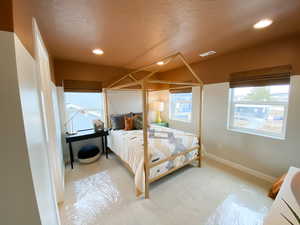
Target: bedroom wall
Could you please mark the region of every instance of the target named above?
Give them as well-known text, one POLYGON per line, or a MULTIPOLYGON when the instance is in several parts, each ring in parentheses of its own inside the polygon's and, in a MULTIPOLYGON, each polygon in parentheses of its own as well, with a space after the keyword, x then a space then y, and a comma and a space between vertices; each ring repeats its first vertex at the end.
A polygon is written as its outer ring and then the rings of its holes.
MULTIPOLYGON (((21 100, 22 112, 26 138, 28 155, 29 155, 30 165, 37 202, 39 210, 39 214, 42 224, 59 224, 58 206, 57 205, 56 191, 54 183, 56 176, 63 174, 52 174, 50 159, 48 151, 49 146, 45 136, 44 129, 45 129, 42 116, 42 107, 40 103, 40 90, 38 82, 38 74, 36 68, 36 62, 22 44, 15 34, 16 59, 18 75, 20 100, 21 100)), ((63 177, 59 177, 59 180, 64 179, 63 177)), ((50 149, 53 150, 62 150, 60 149, 50 149)), ((62 161, 57 160, 59 164, 62 161)))
POLYGON ((123 75, 127 73, 127 70, 125 69, 109 66, 96 65, 85 63, 67 60, 55 59, 53 63, 54 67, 56 86, 62 86, 62 80, 73 80, 94 81, 98 81, 103 82, 103 87, 105 87, 110 81, 114 80, 123 75))
POLYGON ((108 104, 110 114, 119 114, 131 112, 142 112, 143 108, 142 107, 142 92, 140 91, 108 91, 109 105, 108 104))
POLYGON ((292 76, 291 82, 287 126, 286 140, 281 140, 248 134, 235 132, 227 130, 228 99, 229 89, 229 83, 210 84, 204 86, 203 116, 202 137, 206 152, 222 159, 228 160, 272 177, 276 177, 280 176, 287 171, 290 166, 300 167, 300 153, 299 149, 300 143, 300 137, 299 133, 300 127, 300 122, 299 118, 300 112, 300 76, 292 76))
POLYGON ((40 138, 43 130, 37 97, 38 94, 36 89, 34 80, 35 72, 35 61, 22 45, 13 32, 6 32, 0 31, 0 91, 1 113, 0 121, 2 126, 0 134, 2 153, 0 168, 0 173, 1 181, 0 190, 1 208, 0 213, 1 223, 9 225, 22 224, 40 225, 43 224, 51 224, 55 225, 59 223, 55 208, 55 197, 51 190, 51 181, 49 177, 49 169, 47 166, 47 156, 44 150, 45 144, 43 138, 40 138), (25 99, 31 103, 25 108, 23 104, 25 99))

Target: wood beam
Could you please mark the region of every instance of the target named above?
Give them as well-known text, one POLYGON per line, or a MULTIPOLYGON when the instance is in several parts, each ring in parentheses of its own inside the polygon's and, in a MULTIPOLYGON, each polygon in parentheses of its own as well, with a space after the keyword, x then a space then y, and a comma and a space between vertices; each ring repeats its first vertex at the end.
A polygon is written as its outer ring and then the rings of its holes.
POLYGON ((131 74, 127 75, 134 81, 139 81, 131 74))
POLYGON ((202 106, 203 102, 203 86, 198 87, 201 89, 199 90, 200 94, 199 105, 200 109, 198 114, 199 116, 199 120, 198 137, 198 141, 199 147, 198 152, 199 158, 198 165, 199 169, 201 167, 202 151, 202 141, 201 137, 202 135, 201 131, 202 121, 202 113, 203 107, 202 109, 203 105, 202 106))
POLYGON ((112 87, 121 81, 127 78, 130 74, 128 74, 124 76, 114 82, 107 87, 110 88, 112 87))
POLYGON ((176 159, 179 156, 184 155, 192 151, 194 151, 200 147, 198 146, 196 146, 194 147, 181 152, 174 155, 172 155, 159 161, 155 162, 150 164, 149 167, 152 168, 165 162, 168 161, 176 159))
POLYGON ((178 55, 179 57, 188 69, 192 74, 197 81, 202 85, 203 85, 203 83, 199 77, 197 75, 190 65, 187 63, 187 61, 184 56, 180 53, 178 55))
POLYGON ((149 157, 148 150, 148 106, 147 91, 145 88, 145 82, 143 82, 142 85, 142 98, 143 104, 143 139, 144 145, 143 143, 144 149, 144 165, 145 183, 145 190, 144 195, 147 200, 149 197, 149 160, 148 155, 149 157))
POLYGON ((167 89, 167 90, 171 90, 184 89, 193 87, 194 86, 186 85, 188 86, 176 87, 172 87, 167 89))
POLYGON ((157 62, 162 61, 169 59, 171 59, 168 61, 170 61, 176 57, 180 54, 178 51, 177 53, 170 55, 166 57, 162 58, 158 60, 154 63, 149 64, 145 66, 139 68, 123 76, 121 79, 124 79, 125 77, 129 77, 128 76, 138 72, 143 71, 150 67, 154 65, 156 65, 157 62))
POLYGON ((181 85, 197 86, 201 85, 200 83, 188 82, 180 82, 172 81, 156 80, 149 80, 146 82, 151 83, 166 84, 181 85))
POLYGON ((107 89, 105 88, 103 89, 104 99, 104 108, 105 118, 105 122, 106 128, 110 128, 109 112, 108 103, 108 96, 107 89))
POLYGON ((141 85, 141 82, 139 81, 135 82, 132 82, 125 84, 113 87, 109 88, 111 89, 115 89, 113 90, 120 89, 133 86, 140 85, 141 85))
POLYGON ((151 77, 159 71, 157 70, 156 70, 152 72, 147 75, 143 78, 142 77, 141 81, 146 81, 151 77))

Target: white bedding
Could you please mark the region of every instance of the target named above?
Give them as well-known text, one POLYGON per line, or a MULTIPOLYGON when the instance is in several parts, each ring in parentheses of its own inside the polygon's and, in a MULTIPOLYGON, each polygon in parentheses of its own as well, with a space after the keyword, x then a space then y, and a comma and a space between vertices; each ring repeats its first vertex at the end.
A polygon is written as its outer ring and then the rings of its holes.
MULTIPOLYGON (((108 139, 108 145, 111 150, 130 166, 135 175, 135 183, 137 196, 144 192, 144 167, 143 130, 132 130, 128 131, 122 130, 111 130, 108 139)), ((188 149, 198 146, 198 140, 196 135, 189 133, 169 128, 159 126, 151 125, 148 134, 149 158, 151 162, 155 162, 188 149)), ((175 167, 182 165, 187 161, 197 157, 197 149, 183 156, 179 156, 174 160, 163 163, 150 169, 150 178, 153 178, 175 167)))

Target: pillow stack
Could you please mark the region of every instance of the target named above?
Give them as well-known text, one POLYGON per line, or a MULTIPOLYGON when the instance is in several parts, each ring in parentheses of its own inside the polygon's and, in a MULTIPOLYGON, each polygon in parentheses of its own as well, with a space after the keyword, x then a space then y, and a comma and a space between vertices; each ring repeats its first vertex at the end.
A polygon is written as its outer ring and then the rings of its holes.
POLYGON ((142 113, 129 113, 125 114, 114 114, 110 116, 112 129, 114 130, 118 130, 122 129, 126 130, 141 129, 143 128, 143 122, 142 113))

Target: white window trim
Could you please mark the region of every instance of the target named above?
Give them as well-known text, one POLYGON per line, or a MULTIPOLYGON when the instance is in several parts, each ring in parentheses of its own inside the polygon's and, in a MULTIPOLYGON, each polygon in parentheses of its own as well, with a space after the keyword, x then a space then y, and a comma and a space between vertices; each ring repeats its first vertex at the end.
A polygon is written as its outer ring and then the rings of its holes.
POLYGON ((190 103, 192 104, 192 108, 191 113, 190 120, 182 120, 172 117, 174 116, 172 102, 172 93, 170 93, 169 100, 170 98, 169 105, 169 109, 170 107, 169 113, 169 117, 171 121, 173 121, 185 123, 191 123, 193 118, 193 95, 191 92, 192 96, 192 97, 190 101, 184 100, 179 100, 176 102, 183 103, 190 103))
POLYGON ((241 101, 235 101, 233 100, 234 94, 234 89, 230 87, 229 92, 229 97, 227 125, 227 129, 230 131, 242 133, 259 136, 275 139, 284 140, 286 139, 286 137, 287 121, 290 95, 290 91, 289 90, 288 96, 288 100, 287 102, 283 102, 277 101, 276 102, 272 101, 261 102, 241 101), (243 128, 239 127, 235 127, 232 125, 234 113, 234 105, 236 105, 237 104, 245 104, 250 105, 248 104, 261 105, 279 105, 284 107, 284 114, 283 125, 281 134, 278 134, 270 132, 263 131, 252 129, 243 128))

